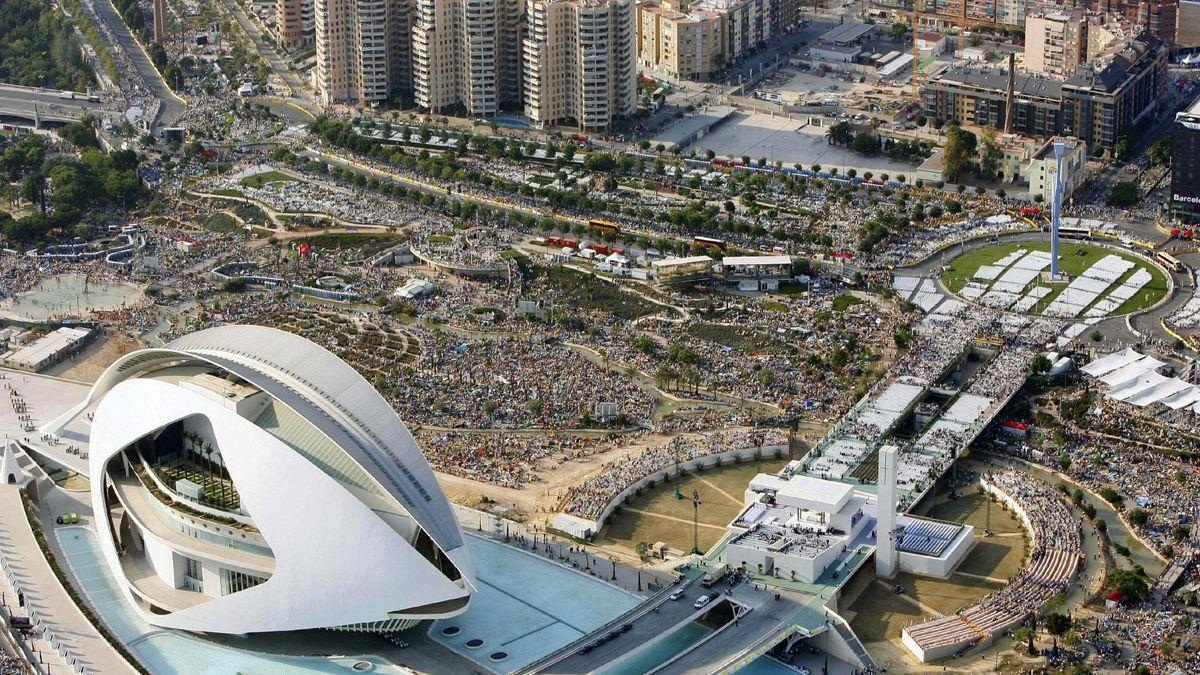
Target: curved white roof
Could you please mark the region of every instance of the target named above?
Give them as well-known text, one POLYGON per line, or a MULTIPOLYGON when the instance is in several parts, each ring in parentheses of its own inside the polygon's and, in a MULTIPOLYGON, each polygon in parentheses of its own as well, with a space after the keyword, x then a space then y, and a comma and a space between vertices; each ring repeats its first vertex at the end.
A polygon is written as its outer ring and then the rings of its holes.
POLYGON ((198 355, 243 377, 295 409, 337 441, 339 436, 349 436, 350 443, 340 443, 386 490, 402 504, 448 555, 463 544, 457 521, 428 464, 409 431, 392 408, 357 371, 323 347, 292 333, 262 326, 230 325, 195 332, 168 343, 164 348, 198 355), (299 398, 348 427, 341 433, 319 417, 306 415, 299 398), (281 388, 248 373, 247 369, 269 377, 286 388, 281 388))

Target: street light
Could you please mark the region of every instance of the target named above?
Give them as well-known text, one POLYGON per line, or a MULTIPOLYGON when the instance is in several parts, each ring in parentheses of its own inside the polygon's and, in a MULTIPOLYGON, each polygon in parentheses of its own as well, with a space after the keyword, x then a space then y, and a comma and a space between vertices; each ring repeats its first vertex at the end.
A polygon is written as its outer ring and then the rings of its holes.
POLYGON ((701 501, 697 490, 693 490, 692 500, 693 506, 693 545, 691 553, 696 554, 702 554, 698 546, 698 509, 702 502, 701 501))

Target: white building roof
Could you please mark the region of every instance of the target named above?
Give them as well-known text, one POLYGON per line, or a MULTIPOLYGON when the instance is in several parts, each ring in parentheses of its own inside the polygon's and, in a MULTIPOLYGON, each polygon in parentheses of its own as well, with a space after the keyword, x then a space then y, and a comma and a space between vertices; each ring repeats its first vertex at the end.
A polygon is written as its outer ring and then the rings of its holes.
POLYGON ((750 489, 757 491, 774 491, 776 498, 776 503, 783 506, 798 507, 803 509, 828 513, 839 513, 852 496, 854 489, 852 485, 803 475, 795 475, 786 480, 771 474, 759 474, 750 482, 750 489))
POLYGON ((655 269, 659 269, 704 263, 710 263, 714 261, 710 256, 702 256, 681 257, 673 257, 655 261, 651 263, 651 267, 655 269))

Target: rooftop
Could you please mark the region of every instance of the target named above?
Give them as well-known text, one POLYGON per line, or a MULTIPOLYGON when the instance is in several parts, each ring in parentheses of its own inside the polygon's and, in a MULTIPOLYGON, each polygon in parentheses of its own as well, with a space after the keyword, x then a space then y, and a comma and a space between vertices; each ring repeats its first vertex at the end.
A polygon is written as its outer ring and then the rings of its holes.
POLYGON ((861 38, 874 30, 875 26, 856 21, 849 21, 832 29, 824 34, 819 38, 821 42, 836 44, 846 44, 861 38))
POLYGON ((854 492, 854 488, 849 484, 826 480, 805 475, 795 475, 787 479, 771 474, 758 474, 750 483, 750 489, 761 492, 774 492, 778 503, 785 506, 792 506, 827 513, 837 513, 841 511, 854 492))

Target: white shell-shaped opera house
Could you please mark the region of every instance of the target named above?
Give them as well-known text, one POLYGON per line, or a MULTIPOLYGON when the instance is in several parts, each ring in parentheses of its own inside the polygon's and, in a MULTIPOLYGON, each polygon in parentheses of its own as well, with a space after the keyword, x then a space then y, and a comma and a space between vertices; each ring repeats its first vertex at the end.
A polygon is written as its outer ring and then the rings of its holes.
POLYGON ((126 597, 151 625, 207 633, 244 634, 312 629, 389 631, 465 612, 477 584, 462 531, 425 458, 395 411, 355 370, 321 346, 290 333, 260 326, 232 325, 191 333, 160 348, 143 349, 121 357, 99 378, 85 400, 50 426, 60 426, 88 411, 91 419, 89 466, 96 527, 104 554, 126 597))

